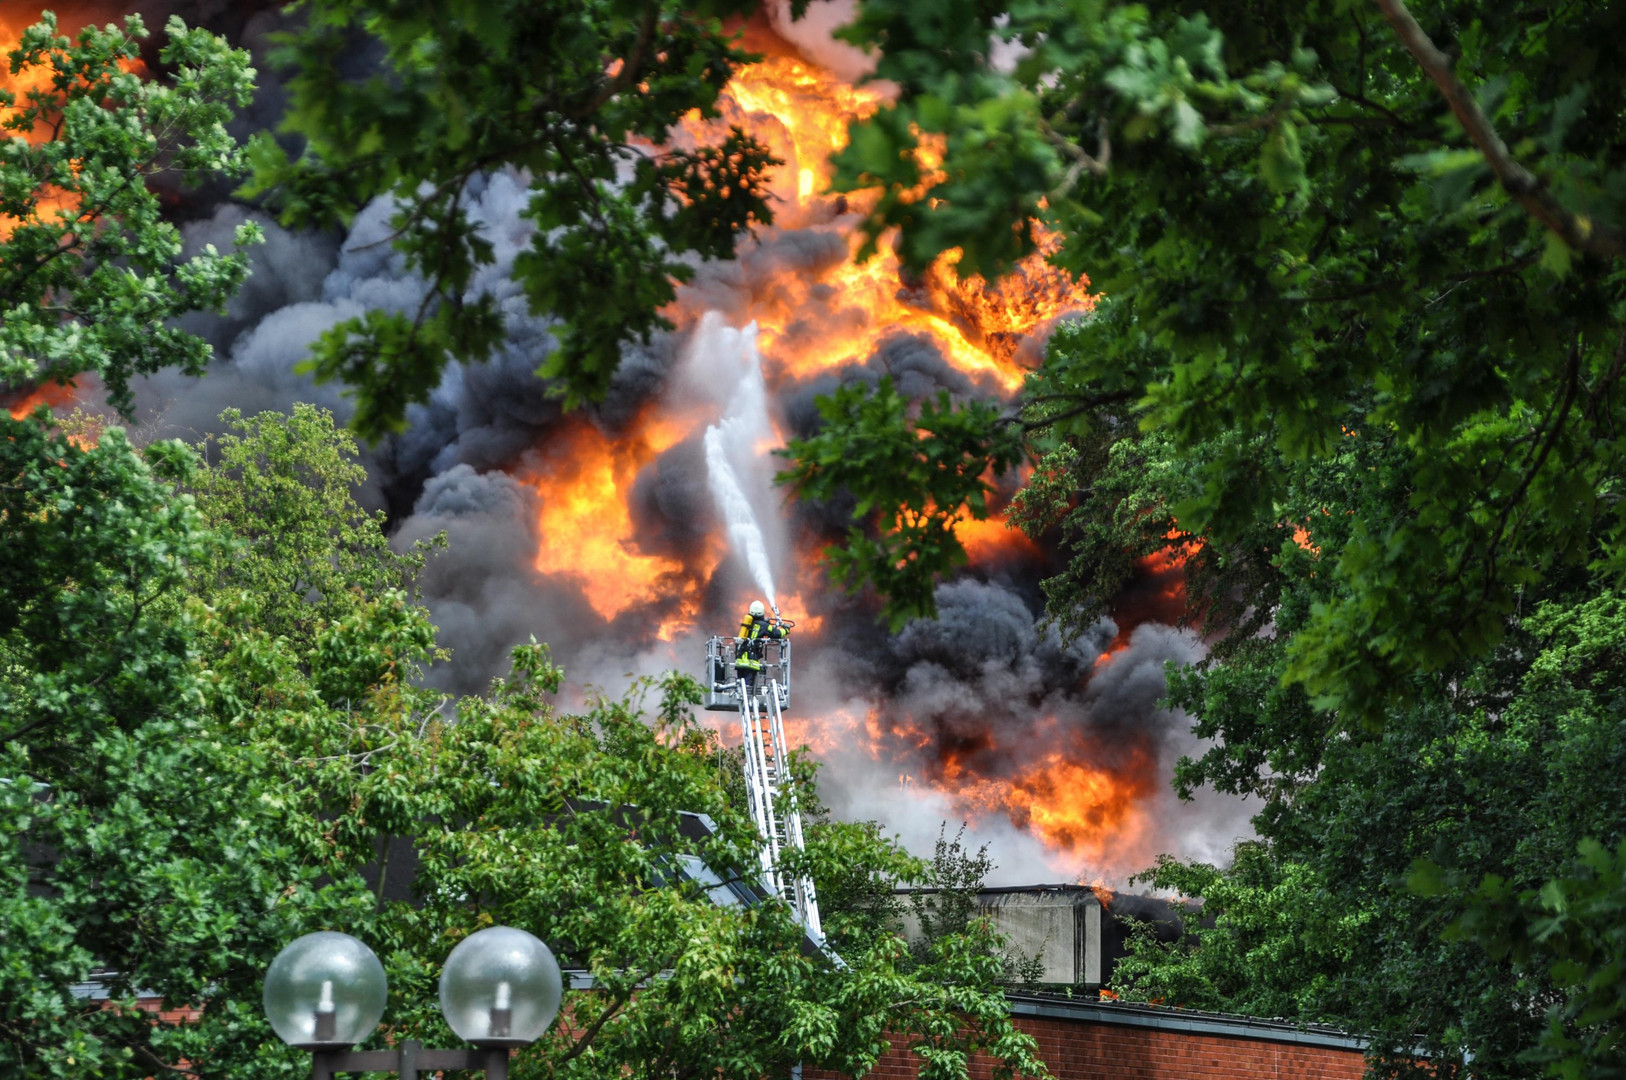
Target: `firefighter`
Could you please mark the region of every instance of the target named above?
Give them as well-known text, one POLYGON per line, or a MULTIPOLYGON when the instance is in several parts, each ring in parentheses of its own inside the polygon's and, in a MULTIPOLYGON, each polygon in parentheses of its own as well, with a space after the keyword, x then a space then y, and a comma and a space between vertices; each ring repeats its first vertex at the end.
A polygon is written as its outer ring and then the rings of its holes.
POLYGON ((754 691, 755 676, 763 670, 763 641, 770 639, 781 640, 788 637, 788 631, 777 616, 771 620, 767 617, 765 605, 760 601, 753 601, 750 606, 747 614, 742 620, 736 646, 736 670, 748 693, 754 691))

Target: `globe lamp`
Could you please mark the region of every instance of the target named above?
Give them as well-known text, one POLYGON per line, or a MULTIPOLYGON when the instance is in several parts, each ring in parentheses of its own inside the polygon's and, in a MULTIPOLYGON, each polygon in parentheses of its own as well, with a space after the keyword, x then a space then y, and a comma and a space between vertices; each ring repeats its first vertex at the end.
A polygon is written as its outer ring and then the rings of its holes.
POLYGON ((461 941, 447 957, 438 987, 442 1013, 452 1030, 463 1039, 481 1048, 515 1047, 530 1044, 541 1036, 557 1016, 562 998, 562 981, 559 966, 547 945, 530 933, 516 928, 501 926, 480 930, 461 941))
POLYGON ((263 997, 265 1012, 279 1038, 294 1047, 315 1051, 346 1049, 365 1039, 376 1029, 386 1006, 387 988, 385 973, 379 959, 365 943, 349 935, 329 930, 301 936, 277 954, 266 974, 263 997))

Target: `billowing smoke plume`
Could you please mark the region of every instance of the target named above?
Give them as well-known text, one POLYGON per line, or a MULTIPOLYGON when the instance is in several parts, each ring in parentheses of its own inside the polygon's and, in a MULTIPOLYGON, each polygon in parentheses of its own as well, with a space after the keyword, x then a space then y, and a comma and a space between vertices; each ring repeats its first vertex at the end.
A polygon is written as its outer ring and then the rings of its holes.
MULTIPOLYGON (((993 525, 966 539, 972 564, 937 590, 938 616, 886 634, 868 602, 832 591, 815 562, 818 548, 846 533, 852 504, 786 503, 763 447, 816 429, 815 397, 843 384, 891 378, 906 395, 1008 398, 1054 318, 1009 331, 980 324, 977 306, 924 282, 903 283, 883 259, 857 270, 848 261, 858 211, 817 191, 823 144, 763 109, 725 103, 725 122, 749 123, 789 162, 775 183, 778 223, 744 244, 736 261, 700 265, 672 313, 677 328, 628 351, 605 402, 566 415, 534 372, 553 344, 548 323, 528 312, 512 264, 529 239, 524 178, 498 172, 471 185, 467 209, 496 250, 471 288, 497 296, 509 328, 503 348, 485 364, 454 365, 402 434, 368 450, 367 504, 386 509, 398 545, 446 532, 450 548, 427 565, 420 586, 453 659, 430 676, 449 692, 477 692, 505 670, 508 650, 532 636, 551 645, 570 677, 566 704, 673 666, 699 673, 706 635, 731 632, 745 604, 762 589, 748 543, 732 546, 713 491, 706 430, 716 424, 741 490, 759 511, 764 561, 771 561, 781 605, 799 621, 790 732, 822 761, 821 794, 841 817, 877 820, 926 853, 943 822, 970 821, 969 839, 991 844, 999 881, 1124 878, 1163 851, 1216 859, 1246 827, 1247 808, 1231 800, 1179 805, 1167 788, 1173 760, 1193 749, 1187 717, 1160 708, 1165 663, 1191 663, 1203 650, 1194 633, 1136 617, 1104 621, 1070 644, 1042 624, 1039 581, 1055 569, 1037 547, 993 525), (760 322, 761 369, 740 361, 752 321, 760 322)), ((363 210, 346 236, 289 233, 264 220, 269 242, 254 254, 254 278, 224 317, 197 318, 192 328, 214 342, 219 360, 201 381, 161 374, 139 388, 143 422, 152 433, 196 435, 214 430, 227 405, 249 412, 313 400, 349 417, 345 396, 296 371, 312 340, 337 322, 370 308, 415 309, 425 289, 385 241, 390 208, 381 201, 363 210)), ((215 195, 184 224, 189 244, 223 243, 238 222, 259 214, 215 195)), ((802 83, 785 92, 793 108, 836 108, 847 89, 802 83)), ((803 54, 857 73, 864 58, 851 49, 841 61, 822 32, 798 41, 803 54)), ((265 14, 254 27, 261 36, 280 16, 265 14)))

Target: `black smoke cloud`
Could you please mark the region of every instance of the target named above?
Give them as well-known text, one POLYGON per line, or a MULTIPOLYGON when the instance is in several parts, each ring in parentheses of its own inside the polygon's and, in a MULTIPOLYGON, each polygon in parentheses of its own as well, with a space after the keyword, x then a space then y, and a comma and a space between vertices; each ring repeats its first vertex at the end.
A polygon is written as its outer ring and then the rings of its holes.
MULTIPOLYGON (((1055 753, 1119 774, 1148 788, 1141 808, 1149 829, 1137 846, 1143 862, 1159 851, 1176 851, 1211 860, 1221 858, 1235 837, 1248 834, 1246 805, 1207 795, 1194 805, 1177 801, 1166 781, 1177 757, 1196 749, 1188 717, 1162 707, 1165 664, 1189 664, 1201 658, 1203 649, 1193 632, 1156 624, 1136 626, 1124 647, 1098 664, 1120 627, 1107 617, 1067 644, 1035 614, 1040 609, 1021 582, 1000 583, 967 577, 937 587, 938 617, 914 622, 887 641, 866 671, 879 688, 876 724, 890 739, 885 771, 849 752, 829 770, 857 783, 836 785, 831 804, 849 815, 873 814, 898 829, 915 850, 929 850, 940 818, 953 818, 956 779, 942 771, 946 761, 975 779, 1019 779, 1055 753), (934 797, 916 781, 928 778, 941 794, 934 797), (898 767, 913 775, 899 783, 898 767)), ((1003 880, 1034 880, 1038 868, 1115 881, 1143 867, 1131 865, 1068 866, 1030 849, 985 815, 972 825, 970 840, 990 843, 1003 880)))
MULTIPOLYGON (((449 549, 430 559, 419 585, 453 659, 432 673, 433 684, 454 693, 477 692, 506 670, 509 650, 532 637, 549 643, 573 680, 566 696, 579 701, 588 683, 615 692, 633 675, 680 667, 698 671, 704 635, 731 630, 747 592, 745 575, 731 558, 697 586, 701 612, 697 629, 668 643, 653 635, 672 603, 658 596, 610 621, 593 610, 577 577, 535 568, 547 490, 536 478, 569 437, 589 428, 614 439, 634 429, 650 405, 695 398, 682 373, 700 312, 715 309, 732 326, 744 325, 757 305, 797 296, 801 317, 784 330, 787 342, 816 341, 853 313, 833 288, 806 285, 846 259, 852 218, 835 202, 817 206, 793 226, 763 229, 734 262, 696 263, 694 279, 680 289, 678 327, 628 350, 606 401, 567 418, 536 371, 555 343, 547 320, 530 314, 513 272, 513 256, 529 242, 524 176, 500 172, 471 184, 467 206, 495 246, 496 258, 472 286, 497 296, 509 330, 503 347, 485 363, 451 365, 428 401, 410 409, 406 431, 364 451, 370 479, 359 497, 386 510, 398 546, 446 533, 449 549)), ((867 601, 831 591, 811 564, 776 567, 800 585, 805 613, 824 620, 817 634, 800 631, 793 719, 826 762, 820 783, 827 802, 843 816, 880 820, 917 851, 929 851, 941 823, 966 813, 951 785, 923 786, 945 751, 954 748, 987 777, 1013 773, 1077 735, 1100 747, 1147 746, 1162 772, 1192 744, 1184 717, 1159 709, 1164 662, 1189 662, 1202 652, 1193 634, 1168 627, 1141 625, 1107 665, 1095 663, 1119 629, 1108 620, 1068 644, 1040 622, 1042 563, 1015 556, 970 570, 938 588, 939 616, 888 635, 867 601), (897 737, 906 728, 928 733, 926 743, 897 737)), ((287 410, 295 401, 316 401, 346 420, 352 410, 340 387, 317 384, 297 369, 317 335, 367 308, 410 310, 420 302, 424 286, 385 242, 390 207, 381 201, 364 209, 346 235, 290 232, 218 191, 191 195, 181 209, 188 245, 226 245, 235 226, 251 218, 264 226, 269 242, 253 253, 253 279, 224 315, 199 317, 188 325, 216 346, 217 361, 202 380, 159 374, 138 388, 147 433, 198 437, 217 429, 222 408, 287 410)), ((883 338, 874 351, 809 380, 778 375, 769 392, 782 431, 803 436, 817 429, 816 397, 842 384, 873 385, 887 375, 909 396, 997 397, 998 388, 954 369, 931 339, 899 331, 883 338)), ((717 521, 698 435, 652 456, 625 490, 639 554, 694 561, 716 534, 717 521)), ((1235 803, 1177 807, 1161 782, 1154 812, 1161 849, 1214 858, 1246 824, 1235 803)), ((1122 875, 1140 867, 1060 867, 1031 834, 995 813, 980 815, 968 836, 992 843, 1001 881, 1053 878, 1059 873, 1122 875)), ((808 552, 846 533, 851 504, 790 503, 776 509, 786 515, 795 551, 808 552)), ((202 1, 168 5, 195 23, 236 19, 251 45, 285 25, 281 13, 202 1)), ((274 74, 265 83, 249 124, 268 124, 283 99, 274 74)))
POLYGON ((707 488, 707 467, 700 435, 693 435, 658 455, 653 464, 640 472, 629 496, 629 503, 641 550, 645 553, 687 559, 699 556, 704 541, 720 527, 715 506, 707 488))

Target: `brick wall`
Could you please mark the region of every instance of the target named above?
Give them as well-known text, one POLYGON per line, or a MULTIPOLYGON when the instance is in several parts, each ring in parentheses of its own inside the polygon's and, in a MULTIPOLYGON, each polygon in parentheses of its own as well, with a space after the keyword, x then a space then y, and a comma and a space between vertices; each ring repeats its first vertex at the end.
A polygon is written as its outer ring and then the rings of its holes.
MULTIPOLYGON (((1037 1039, 1040 1055, 1057 1080, 1264 1080, 1360 1080, 1364 1070, 1364 1057, 1358 1049, 1311 1045, 1040 1017, 1016 1016, 1017 1026, 1037 1039)), ((903 1044, 896 1044, 869 1075, 874 1080, 915 1080, 914 1058, 903 1044)), ((840 1080, 837 1074, 807 1068, 802 1080, 840 1080)), ((991 1074, 988 1061, 980 1060, 973 1065, 972 1080, 986 1080, 991 1074)))

